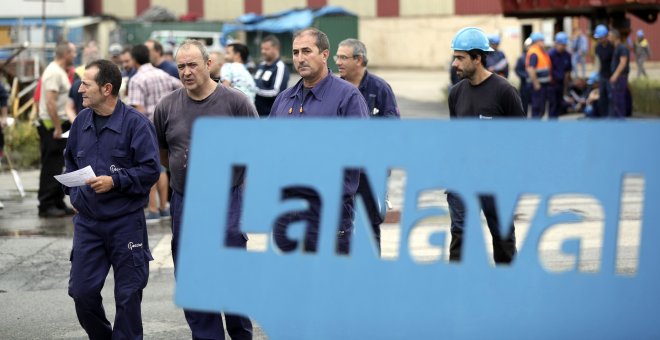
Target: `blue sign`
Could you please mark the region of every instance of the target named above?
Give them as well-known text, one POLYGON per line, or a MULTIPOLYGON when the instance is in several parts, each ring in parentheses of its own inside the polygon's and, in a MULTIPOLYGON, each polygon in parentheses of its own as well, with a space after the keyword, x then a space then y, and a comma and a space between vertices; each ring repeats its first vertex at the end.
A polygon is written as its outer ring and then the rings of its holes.
MULTIPOLYGON (((546 339, 660 338, 660 152, 660 123, 606 121, 602 122, 474 121, 412 121, 291 120, 257 121, 206 117, 195 122, 185 200, 175 303, 187 309, 239 312, 256 320, 272 339, 434 339, 525 338, 546 339), (282 188, 298 184, 315 188, 322 198, 319 246, 316 253, 281 252, 271 240, 266 252, 254 252, 222 246, 233 166, 247 167, 241 228, 245 232, 271 235, 274 219, 286 212, 305 208, 300 201, 282 201, 282 188), (405 169, 407 176, 401 219, 400 257, 392 260, 380 258, 360 201, 349 256, 335 253, 344 168, 364 168, 378 197, 383 197, 389 168, 405 169), (598 200, 605 211, 601 267, 597 273, 567 272, 550 274, 539 262, 539 244, 543 234, 557 225, 584 219, 574 213, 548 211, 549 198, 564 194, 586 194, 598 200), (447 216, 447 211, 439 207, 419 208, 417 203, 420 192, 449 188, 463 196, 467 211, 462 263, 416 264, 408 248, 408 237, 417 223, 430 216, 447 216), (494 194, 502 226, 508 226, 521 194, 535 194, 542 199, 516 258, 510 266, 491 266, 479 217, 479 194, 494 194), (615 270, 623 178, 630 173, 644 177, 644 186, 638 268, 635 275, 621 275, 615 270)), ((569 250, 573 244, 569 240, 562 249, 569 250)))

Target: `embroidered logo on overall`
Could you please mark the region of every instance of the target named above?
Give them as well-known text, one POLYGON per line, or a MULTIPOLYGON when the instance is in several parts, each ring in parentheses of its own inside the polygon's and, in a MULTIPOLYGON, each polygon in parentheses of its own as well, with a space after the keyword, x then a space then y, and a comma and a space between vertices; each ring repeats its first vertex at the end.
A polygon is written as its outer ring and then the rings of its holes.
POLYGON ((113 164, 110 167, 110 169, 111 173, 115 173, 120 171, 124 169, 122 168, 117 166, 113 164))
POLYGON ((128 245, 128 249, 132 251, 135 248, 140 248, 142 247, 142 243, 137 243, 129 242, 128 245))

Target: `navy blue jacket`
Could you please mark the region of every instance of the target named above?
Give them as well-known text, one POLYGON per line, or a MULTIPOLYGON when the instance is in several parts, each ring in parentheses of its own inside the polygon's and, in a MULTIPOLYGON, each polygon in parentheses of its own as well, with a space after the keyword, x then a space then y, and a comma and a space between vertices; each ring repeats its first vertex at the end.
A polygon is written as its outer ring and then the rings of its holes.
POLYGON ((64 189, 70 195, 72 204, 82 215, 99 220, 117 218, 141 209, 147 204, 149 191, 160 175, 159 149, 153 124, 142 114, 131 107, 118 100, 114 111, 98 135, 93 120, 93 110, 88 108, 81 111, 72 125, 64 154, 66 173, 71 172, 90 165, 97 176, 107 175, 112 177, 115 187, 106 193, 98 194, 88 185, 64 189))
POLYGON ((400 115, 395 96, 389 84, 381 78, 372 74, 371 74, 366 70, 358 88, 367 103, 370 117, 400 118, 400 115))
POLYGON ((268 115, 277 95, 287 88, 290 76, 290 73, 288 68, 281 59, 277 59, 275 62, 269 65, 264 62, 260 63, 254 76, 256 85, 258 89, 255 99, 255 106, 260 116, 268 116, 268 115))
POLYGON ((520 78, 520 87, 521 89, 525 87, 528 81, 529 76, 527 73, 525 62, 526 55, 522 54, 517 60, 515 67, 515 71, 516 75, 520 78))

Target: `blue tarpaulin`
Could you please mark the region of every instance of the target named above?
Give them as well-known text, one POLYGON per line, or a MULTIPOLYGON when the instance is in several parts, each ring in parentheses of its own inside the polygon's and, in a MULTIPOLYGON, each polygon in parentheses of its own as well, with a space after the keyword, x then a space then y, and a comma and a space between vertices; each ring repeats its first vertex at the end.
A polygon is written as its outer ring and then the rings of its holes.
POLYGON ((313 10, 308 8, 283 11, 269 16, 262 16, 250 13, 241 16, 236 19, 236 22, 223 25, 222 33, 223 33, 222 43, 224 46, 227 35, 237 31, 260 31, 274 33, 279 33, 292 32, 312 26, 314 18, 330 15, 356 15, 338 6, 326 6, 319 9, 313 10))

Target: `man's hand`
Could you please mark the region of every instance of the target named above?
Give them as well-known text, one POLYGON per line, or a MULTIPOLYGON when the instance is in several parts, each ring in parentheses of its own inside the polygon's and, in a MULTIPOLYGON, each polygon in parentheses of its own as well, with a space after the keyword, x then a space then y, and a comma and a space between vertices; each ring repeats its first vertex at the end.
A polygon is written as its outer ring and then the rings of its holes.
POLYGON ((53 139, 61 139, 62 137, 62 130, 61 126, 57 126, 54 128, 53 135, 53 139))
POLYGON ((91 186, 92 189, 98 194, 104 193, 110 191, 114 186, 113 182, 112 177, 108 176, 97 176, 99 177, 92 178, 86 181, 85 183, 91 186))
POLYGON ((535 91, 537 91, 541 89, 541 85, 540 82, 535 80, 534 82, 533 80, 533 87, 535 91))

